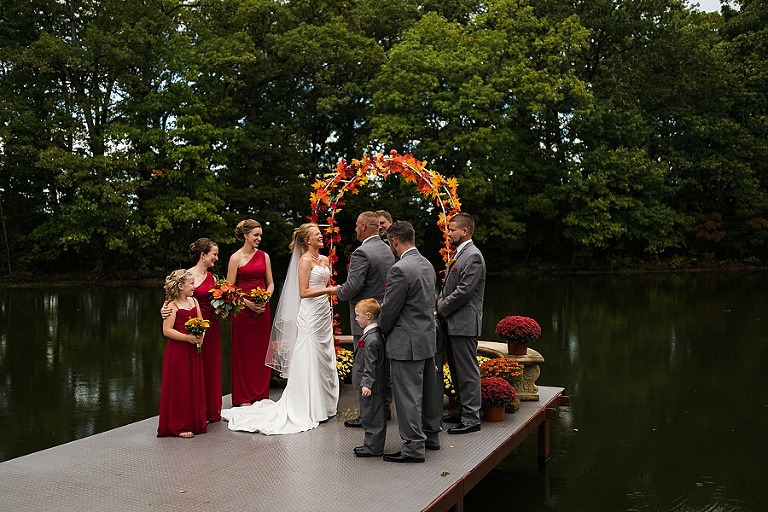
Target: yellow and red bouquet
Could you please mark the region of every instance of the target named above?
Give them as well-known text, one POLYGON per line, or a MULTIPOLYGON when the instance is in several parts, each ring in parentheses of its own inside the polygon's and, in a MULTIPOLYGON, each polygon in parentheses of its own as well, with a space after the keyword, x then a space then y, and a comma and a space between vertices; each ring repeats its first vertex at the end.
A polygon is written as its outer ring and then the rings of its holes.
POLYGON ((245 305, 242 291, 226 280, 217 280, 214 287, 208 291, 211 296, 210 304, 215 308, 215 313, 220 317, 225 312, 229 315, 235 316, 245 305))
POLYGON ((210 323, 209 321, 199 317, 195 317, 190 319, 184 324, 188 332, 197 338, 198 340, 196 344, 198 354, 202 351, 202 342, 198 339, 204 334, 206 330, 210 328, 210 323))
POLYGON ((268 303, 272 295, 268 291, 260 287, 258 287, 251 290, 249 294, 249 298, 254 302, 258 304, 268 303))

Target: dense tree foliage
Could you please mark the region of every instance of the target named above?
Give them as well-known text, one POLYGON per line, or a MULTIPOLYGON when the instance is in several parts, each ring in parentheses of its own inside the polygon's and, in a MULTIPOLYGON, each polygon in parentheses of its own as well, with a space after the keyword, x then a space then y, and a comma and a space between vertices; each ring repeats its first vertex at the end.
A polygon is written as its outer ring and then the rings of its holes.
MULTIPOLYGON (((200 235, 219 241, 224 259, 234 247, 232 228, 242 218, 253 217, 265 225, 264 245, 279 265, 292 228, 307 216, 310 185, 344 159, 375 151, 411 152, 441 174, 458 178, 463 208, 479 220, 475 240, 484 248, 492 271, 552 263, 581 269, 659 262, 685 266, 725 260, 759 263, 768 258, 768 1, 746 0, 716 13, 700 13, 682 0, 454 0, 450 1, 380 0, 145 0, 137 3, 118 0, 0 0, 0 213, 3 230, 0 272, 16 277, 31 272, 90 272, 96 275, 153 276, 185 263, 185 247, 200 235)), ((352 248, 353 212, 382 207, 414 223, 426 254, 437 253, 433 206, 396 177, 372 180, 362 194, 348 198, 339 219, 346 236, 341 252, 352 248)))

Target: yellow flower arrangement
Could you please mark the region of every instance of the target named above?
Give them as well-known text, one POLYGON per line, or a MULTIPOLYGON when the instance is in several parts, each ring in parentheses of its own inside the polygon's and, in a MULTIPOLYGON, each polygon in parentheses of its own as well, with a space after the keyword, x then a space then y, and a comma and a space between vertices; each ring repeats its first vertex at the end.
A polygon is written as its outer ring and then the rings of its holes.
POLYGON ((268 291, 260 287, 258 287, 250 290, 249 297, 253 302, 260 304, 269 302, 271 295, 268 291))
MULTIPOLYGON (((449 367, 448 362, 445 362, 443 366, 444 394, 450 397, 455 397, 456 391, 453 385, 449 367)), ((487 361, 491 360, 489 357, 481 356, 477 356, 478 363, 480 366, 487 361)))
MULTIPOLYGON (((184 325, 189 333, 198 338, 204 334, 206 330, 210 328, 210 323, 209 321, 199 317, 195 317, 189 319, 184 325)), ((202 351, 202 342, 198 340, 196 344, 198 354, 202 351)))
POLYGON ((347 349, 337 346, 336 349, 336 365, 339 379, 343 380, 351 373, 353 366, 353 352, 347 349))

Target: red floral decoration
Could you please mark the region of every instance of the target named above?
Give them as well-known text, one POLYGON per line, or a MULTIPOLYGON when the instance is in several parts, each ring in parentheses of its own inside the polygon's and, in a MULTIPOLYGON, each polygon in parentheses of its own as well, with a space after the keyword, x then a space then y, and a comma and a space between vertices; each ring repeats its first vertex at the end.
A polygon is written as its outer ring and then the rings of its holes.
MULTIPOLYGON (((447 268, 452 250, 448 221, 452 216, 460 211, 460 203, 456 190, 459 184, 455 177, 448 179, 425 167, 426 163, 418 160, 410 154, 400 155, 393 149, 387 156, 382 153, 371 155, 364 153, 360 160, 354 159, 349 163, 345 159, 339 160, 334 173, 327 174, 325 180, 318 180, 313 185, 314 190, 309 197, 311 213, 308 217, 309 221, 324 226, 323 231, 325 245, 329 248, 328 257, 332 269, 331 284, 335 283, 334 277, 337 273, 334 266, 338 259, 335 246, 341 239, 340 231, 334 216, 342 210, 344 194, 348 192, 356 195, 365 184, 374 176, 385 178, 392 174, 399 174, 407 181, 416 183, 418 192, 424 196, 432 199, 439 210, 437 225, 443 232, 443 245, 439 252, 447 268)), ((334 319, 334 334, 340 334, 338 322, 334 319)), ((337 304, 337 298, 333 296, 333 304, 337 304)))
POLYGON ((483 406, 503 406, 512 405, 516 398, 516 393, 514 387, 504 379, 499 377, 487 377, 481 379, 481 397, 483 406))
POLYGON ((506 340, 516 342, 529 342, 539 338, 541 334, 541 329, 539 324, 531 318, 520 316, 507 316, 498 322, 495 329, 495 333, 506 340))

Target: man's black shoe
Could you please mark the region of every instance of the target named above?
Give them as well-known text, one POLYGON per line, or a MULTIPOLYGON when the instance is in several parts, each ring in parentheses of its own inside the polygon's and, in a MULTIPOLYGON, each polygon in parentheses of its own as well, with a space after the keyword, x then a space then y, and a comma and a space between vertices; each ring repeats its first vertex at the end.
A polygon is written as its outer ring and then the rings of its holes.
POLYGON ((359 457, 380 457, 383 455, 381 454, 372 454, 366 451, 364 447, 362 446, 358 446, 360 447, 355 447, 353 451, 356 456, 359 457))
POLYGON ((463 423, 460 423, 453 427, 447 430, 448 434, 465 434, 480 431, 481 427, 479 423, 474 425, 467 425, 463 423))
POLYGON ((385 454, 382 459, 389 462, 408 463, 421 463, 425 462, 425 458, 415 457, 404 455, 400 452, 389 454, 385 454))
POLYGON ((345 427, 356 428, 362 428, 362 423, 361 418, 357 418, 352 420, 347 420, 343 423, 345 427))
POLYGON ((445 423, 461 423, 461 417, 458 415, 451 413, 444 416, 443 415, 442 421, 445 423))

